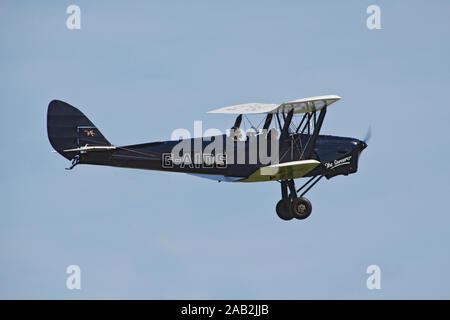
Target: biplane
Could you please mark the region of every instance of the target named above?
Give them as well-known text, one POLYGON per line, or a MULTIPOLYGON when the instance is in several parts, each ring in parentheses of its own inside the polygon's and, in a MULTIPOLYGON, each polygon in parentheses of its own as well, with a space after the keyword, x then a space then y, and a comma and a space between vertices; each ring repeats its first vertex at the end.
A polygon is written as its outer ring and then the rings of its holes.
POLYGON ((112 145, 98 129, 81 111, 65 102, 58 100, 51 101, 48 107, 47 120, 47 130, 50 143, 57 152, 73 163, 68 169, 72 169, 79 164, 87 164, 153 170, 181 172, 222 182, 263 182, 272 181, 279 182, 281 187, 281 198, 276 205, 276 213, 282 220, 305 219, 311 214, 312 205, 304 195, 324 177, 328 179, 340 175, 357 173, 359 156, 367 146, 368 134, 364 140, 353 138, 319 134, 329 106, 341 98, 335 95, 327 95, 301 99, 278 104, 251 103, 224 107, 208 112, 214 114, 230 114, 238 116, 228 133, 207 137, 199 137, 121 146, 112 145), (243 136, 241 128, 242 119, 248 119, 252 115, 263 115, 262 128, 252 127, 243 136), (307 178, 306 182, 297 190, 294 179, 307 178))

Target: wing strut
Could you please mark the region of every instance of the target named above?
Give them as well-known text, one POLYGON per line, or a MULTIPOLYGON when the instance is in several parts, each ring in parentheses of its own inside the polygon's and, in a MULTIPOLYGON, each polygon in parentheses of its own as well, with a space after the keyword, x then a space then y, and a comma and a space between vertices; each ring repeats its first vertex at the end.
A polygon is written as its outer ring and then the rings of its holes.
POLYGON ((242 114, 241 114, 236 118, 233 128, 239 128, 242 121, 242 114))
POLYGON ((280 140, 281 140, 287 137, 289 133, 289 127, 293 117, 294 111, 294 109, 291 109, 288 114, 286 118, 285 119, 284 124, 281 135, 280 136, 280 140))
POLYGON ((310 156, 315 146, 316 141, 322 125, 326 113, 327 107, 324 107, 320 112, 317 122, 314 123, 314 130, 312 135, 310 135, 306 146, 305 147, 304 151, 302 154, 301 159, 308 159, 310 156))
POLYGON ((323 175, 318 176, 320 177, 315 176, 311 177, 305 184, 296 191, 297 193, 301 191, 303 189, 315 179, 317 179, 299 196, 302 197, 318 182, 323 178, 323 175))
POLYGON ((268 130, 269 127, 272 121, 273 115, 273 113, 269 113, 266 118, 265 121, 263 128, 263 130, 268 130))
POLYGON ((276 115, 276 117, 280 131, 282 130, 282 127, 280 119, 278 113, 274 114, 276 115))

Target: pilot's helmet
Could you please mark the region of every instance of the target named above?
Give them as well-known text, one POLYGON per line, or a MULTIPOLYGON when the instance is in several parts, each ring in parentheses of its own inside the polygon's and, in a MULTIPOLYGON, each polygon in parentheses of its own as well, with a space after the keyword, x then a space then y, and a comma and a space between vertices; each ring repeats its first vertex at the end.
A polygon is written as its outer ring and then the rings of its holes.
POLYGON ((242 135, 240 128, 238 127, 233 126, 230 130, 230 139, 233 141, 239 141, 241 139, 242 135))

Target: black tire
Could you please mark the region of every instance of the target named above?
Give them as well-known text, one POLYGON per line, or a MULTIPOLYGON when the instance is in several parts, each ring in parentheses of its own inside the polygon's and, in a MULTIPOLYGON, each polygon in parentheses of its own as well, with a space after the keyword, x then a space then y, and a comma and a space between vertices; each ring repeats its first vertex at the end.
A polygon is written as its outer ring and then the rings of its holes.
POLYGON ((300 198, 295 198, 292 202, 290 206, 291 215, 300 220, 305 219, 311 214, 312 210, 312 206, 310 202, 307 198, 302 197, 300 198))
POLYGON ((277 203, 276 207, 276 211, 279 218, 287 221, 293 219, 294 217, 292 214, 287 200, 281 200, 277 203))

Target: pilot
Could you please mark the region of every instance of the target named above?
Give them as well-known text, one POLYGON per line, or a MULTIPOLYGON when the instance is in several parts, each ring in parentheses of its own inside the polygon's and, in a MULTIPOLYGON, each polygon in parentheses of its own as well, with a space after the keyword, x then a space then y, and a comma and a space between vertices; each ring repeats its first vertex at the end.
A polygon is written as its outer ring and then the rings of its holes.
POLYGON ((230 139, 235 142, 239 141, 241 139, 242 135, 241 131, 239 127, 233 126, 230 130, 230 139))

